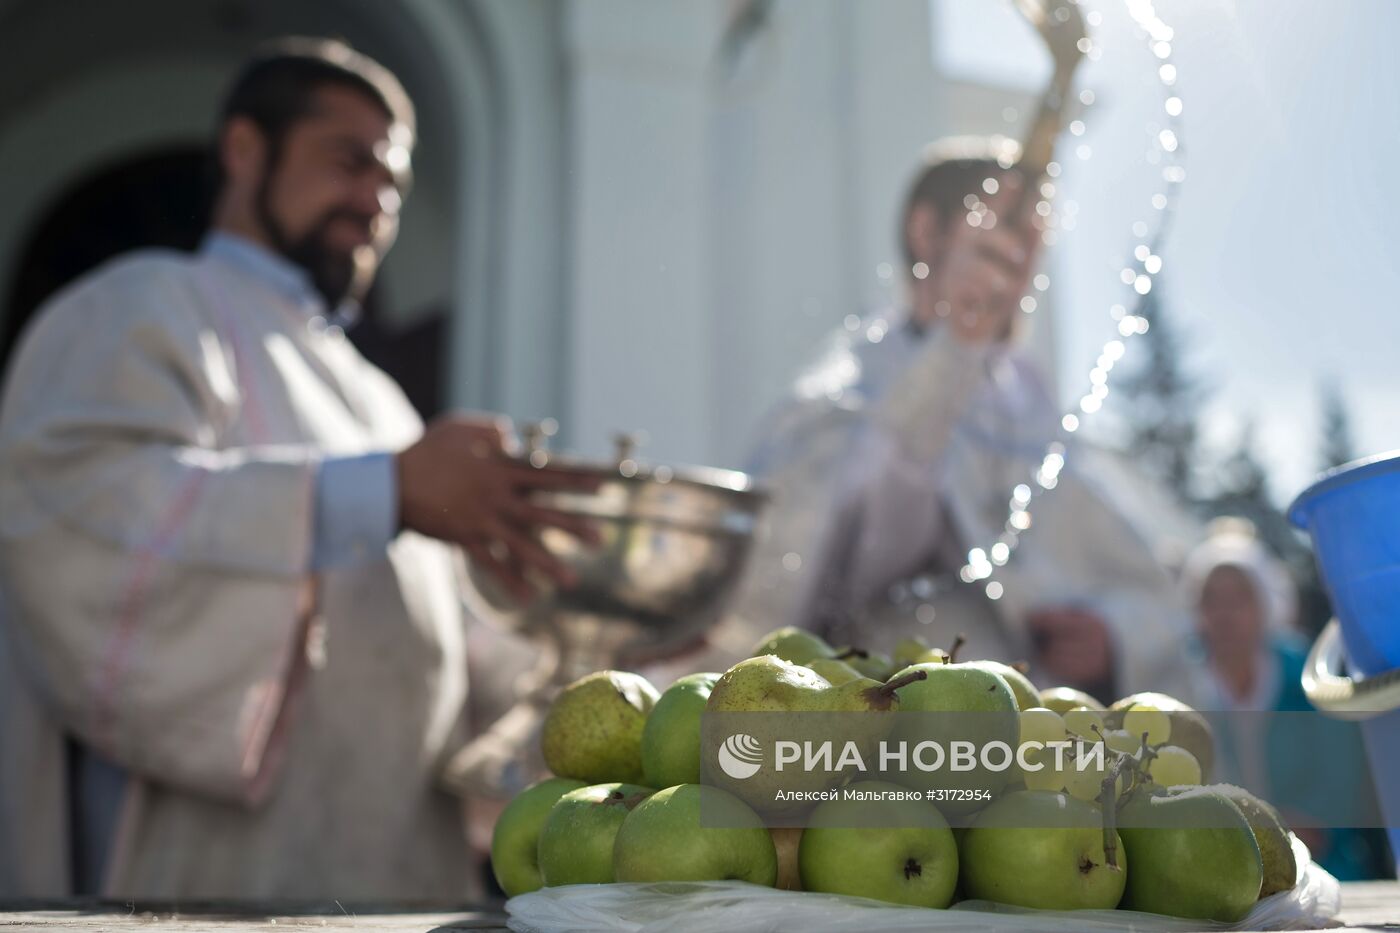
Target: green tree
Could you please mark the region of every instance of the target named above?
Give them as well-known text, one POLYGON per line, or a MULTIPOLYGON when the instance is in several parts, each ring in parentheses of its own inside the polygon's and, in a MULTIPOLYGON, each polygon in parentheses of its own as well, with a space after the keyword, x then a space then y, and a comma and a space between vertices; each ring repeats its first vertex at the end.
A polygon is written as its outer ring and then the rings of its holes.
POLYGON ((1198 425, 1208 389, 1185 361, 1185 339, 1172 316, 1165 312, 1160 283, 1144 300, 1139 312, 1149 321, 1149 331, 1136 339, 1140 363, 1120 378, 1117 390, 1124 397, 1118 408, 1124 421, 1125 445, 1129 453, 1151 474, 1164 483, 1183 503, 1194 504, 1200 501, 1198 473, 1201 452, 1198 425))
POLYGON ((1333 380, 1326 380, 1320 385, 1321 435, 1319 453, 1320 469, 1324 471, 1351 462, 1357 458, 1351 423, 1350 413, 1339 385, 1333 380))

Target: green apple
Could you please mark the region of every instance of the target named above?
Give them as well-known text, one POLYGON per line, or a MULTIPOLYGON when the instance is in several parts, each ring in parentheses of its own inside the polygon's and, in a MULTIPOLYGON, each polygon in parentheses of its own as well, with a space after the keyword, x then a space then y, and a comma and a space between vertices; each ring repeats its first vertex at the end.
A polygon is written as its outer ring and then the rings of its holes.
POLYGON ((1297 864, 1290 837, 1278 813, 1271 805, 1240 787, 1226 784, 1213 784, 1208 788, 1225 796, 1239 808, 1249 823, 1261 852, 1263 867, 1263 881, 1259 898, 1283 891, 1291 890, 1297 882, 1297 864))
POLYGON ((564 794, 585 786, 580 781, 561 778, 551 778, 535 784, 516 795, 500 814, 493 829, 491 848, 491 863, 496 880, 506 894, 510 897, 538 889, 542 884, 538 863, 538 840, 541 829, 551 809, 564 794))
MULTIPOLYGON (((927 677, 897 688, 900 703, 891 740, 905 742, 908 749, 929 738, 930 729, 938 730, 937 740, 951 750, 952 742, 971 742, 974 748, 981 749, 991 742, 1003 742, 1013 753, 1018 746, 1019 731, 1018 710, 1014 694, 1003 676, 974 664, 936 662, 913 665, 896 675, 897 679, 915 671, 923 671, 927 677), (910 712, 956 714, 936 717, 905 715, 910 712)), ((964 816, 985 804, 985 790, 994 796, 1022 775, 1015 764, 1000 771, 980 767, 956 772, 947 762, 941 770, 927 774, 911 766, 905 774, 890 777, 918 790, 929 786, 932 776, 946 789, 976 791, 968 799, 939 801, 939 808, 948 816, 964 816)))
POLYGON ((622 783, 610 783, 587 786, 564 794, 546 816, 538 841, 538 861, 542 880, 545 886, 609 883, 613 881, 612 861, 614 841, 618 830, 628 813, 652 793, 651 788, 622 783))
POLYGON ((885 654, 852 647, 835 648, 834 658, 843 662, 858 672, 860 676, 880 681, 886 681, 895 669, 895 663, 885 654))
POLYGON ((892 653, 892 662, 901 667, 920 662, 932 649, 928 642, 920 636, 916 635, 901 640, 895 646, 892 653))
POLYGON ((1058 686, 1040 691, 1040 705, 1062 714, 1079 707, 1102 711, 1104 706, 1093 697, 1084 692, 1070 687, 1058 686))
MULTIPOLYGON (((812 811, 802 836, 799 855, 803 890, 871 898, 895 903, 942 909, 950 905, 958 879, 958 855, 955 837, 935 805, 921 801, 899 800, 869 801, 843 798, 822 803, 812 811)), ((885 782, 861 782, 848 786, 847 793, 864 791, 906 793, 903 787, 885 782)))
POLYGON ((1243 919, 1258 898, 1263 879, 1263 865, 1260 850, 1250 825, 1237 806, 1221 794, 1199 786, 1179 792, 1134 793, 1118 811, 1118 829, 1131 864, 1123 907, 1180 917, 1233 923, 1243 919))
POLYGON ((800 827, 770 827, 769 831, 775 847, 778 865, 778 872, 775 886, 780 889, 798 891, 803 890, 800 876, 799 851, 804 830, 800 827))
POLYGON ((655 688, 639 674, 615 671, 600 671, 586 676, 566 686, 552 704, 542 727, 541 744, 546 765, 556 776, 577 779, 590 784, 612 782, 641 783, 644 779, 641 755, 641 741, 646 718, 659 697, 655 688))
POLYGON ((642 734, 641 753, 644 779, 649 786, 663 788, 685 783, 698 783, 700 779, 701 717, 712 689, 720 675, 716 673, 697 673, 682 677, 665 690, 647 718, 642 734))
POLYGON ((750 657, 773 655, 791 663, 804 665, 815 659, 833 657, 835 653, 831 646, 821 637, 810 631, 792 626, 785 626, 766 634, 751 650, 750 657))
POLYGON ((1002 676, 1014 694, 1019 709, 1023 710, 1044 706, 1037 690, 1027 676, 1015 667, 993 660, 974 660, 965 663, 971 666, 979 667, 1002 676))
POLYGON ((821 676, 834 686, 838 686, 845 683, 862 678, 864 675, 844 661, 834 659, 820 658, 809 662, 805 666, 821 676))
POLYGON ((1022 791, 1005 796, 984 808, 963 837, 960 850, 962 881, 967 897, 1032 908, 1057 910, 1112 909, 1118 905, 1130 873, 1120 843, 1117 868, 1110 867, 1104 848, 1105 836, 1099 809, 1062 793, 1043 791, 1022 791))
POLYGON ((757 815, 739 799, 720 789, 698 784, 683 784, 656 792, 628 814, 617 834, 613 855, 614 878, 620 882, 739 880, 772 887, 778 875, 777 855, 772 837, 757 815))

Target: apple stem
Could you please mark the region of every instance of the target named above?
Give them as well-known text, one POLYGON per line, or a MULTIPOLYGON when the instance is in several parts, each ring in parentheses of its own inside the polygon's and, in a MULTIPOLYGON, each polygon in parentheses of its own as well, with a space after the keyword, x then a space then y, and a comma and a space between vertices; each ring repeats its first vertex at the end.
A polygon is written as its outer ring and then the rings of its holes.
POLYGON ((833 656, 833 660, 845 660, 851 658, 867 659, 869 654, 866 650, 854 647, 848 647, 833 656))
POLYGON ((900 688, 907 685, 927 678, 928 674, 923 670, 912 670, 891 679, 878 688, 879 692, 888 695, 892 695, 900 688))
POLYGON ((948 652, 948 663, 956 663, 958 653, 965 644, 967 640, 965 634, 958 632, 948 652))

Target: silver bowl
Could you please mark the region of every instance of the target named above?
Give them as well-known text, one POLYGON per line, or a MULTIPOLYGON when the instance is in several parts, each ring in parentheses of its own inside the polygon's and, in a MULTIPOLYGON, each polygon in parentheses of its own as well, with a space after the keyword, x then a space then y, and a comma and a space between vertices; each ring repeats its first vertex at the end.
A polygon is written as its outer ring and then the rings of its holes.
POLYGON ((560 589, 533 577, 539 597, 525 608, 513 604, 490 575, 471 564, 473 610, 480 616, 532 639, 542 648, 534 675, 516 681, 514 707, 454 756, 445 776, 448 784, 464 793, 507 798, 544 773, 538 750, 539 728, 551 700, 562 686, 594 670, 636 667, 698 646, 740 580, 766 496, 742 473, 717 469, 646 466, 632 458, 632 438, 620 437, 615 462, 603 463, 553 456, 541 446, 541 431, 526 429, 528 447, 521 458, 536 468, 578 472, 601 481, 593 493, 542 493, 535 496, 539 504, 591 519, 602 541, 589 547, 564 532, 545 528, 539 536, 544 547, 578 574, 577 585, 560 589))
POLYGON ((559 647, 564 674, 570 677, 611 665, 644 663, 696 644, 718 617, 742 573, 765 498, 746 474, 713 468, 648 466, 633 459, 631 437, 619 438, 617 460, 608 464, 548 454, 528 432, 530 443, 522 458, 536 467, 597 477, 601 484, 594 493, 538 493, 538 504, 590 519, 602 540, 592 547, 557 529, 543 529, 538 536, 545 548, 578 575, 577 585, 562 589, 534 579, 540 597, 524 609, 511 606, 487 574, 472 568, 473 581, 489 600, 491 617, 513 630, 550 639, 559 647))

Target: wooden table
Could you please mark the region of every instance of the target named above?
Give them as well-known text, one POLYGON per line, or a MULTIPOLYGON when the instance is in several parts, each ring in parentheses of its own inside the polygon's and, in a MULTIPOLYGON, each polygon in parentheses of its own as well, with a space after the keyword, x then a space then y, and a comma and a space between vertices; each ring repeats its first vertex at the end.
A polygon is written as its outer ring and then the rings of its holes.
MULTIPOLYGON (((500 905, 449 910, 419 911, 395 907, 355 905, 271 905, 252 911, 245 905, 212 904, 186 905, 177 912, 166 906, 131 905, 97 901, 72 901, 45 903, 0 903, 0 933, 24 929, 134 931, 164 930, 168 933, 228 933, 267 932, 273 928, 314 929, 331 933, 372 930, 394 933, 429 933, 433 931, 505 931, 505 914, 500 905)), ((1342 924, 1353 929, 1400 931, 1400 881, 1344 883, 1342 924)))

